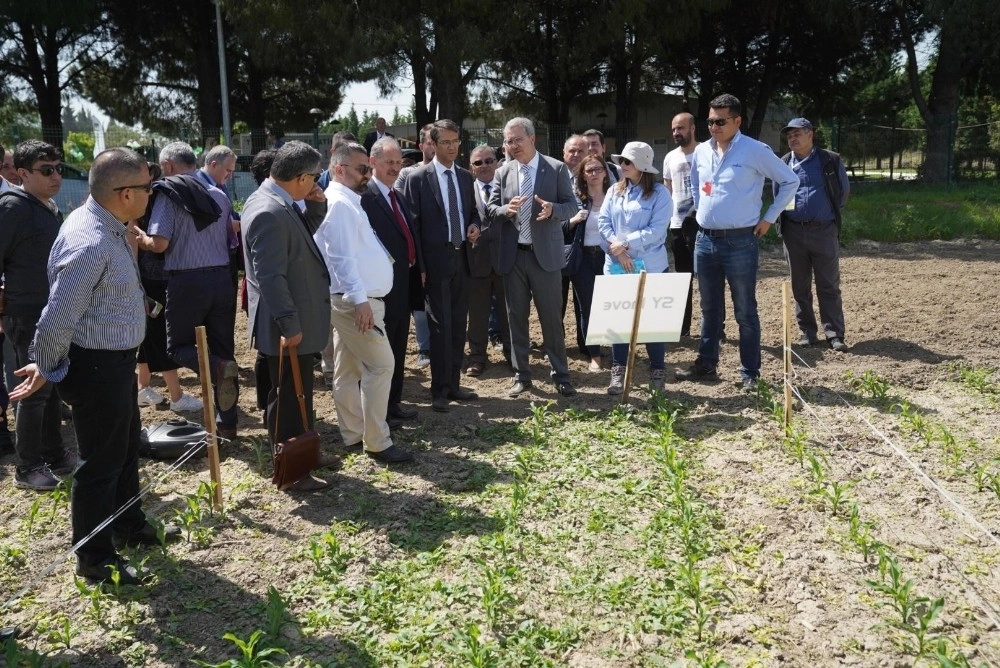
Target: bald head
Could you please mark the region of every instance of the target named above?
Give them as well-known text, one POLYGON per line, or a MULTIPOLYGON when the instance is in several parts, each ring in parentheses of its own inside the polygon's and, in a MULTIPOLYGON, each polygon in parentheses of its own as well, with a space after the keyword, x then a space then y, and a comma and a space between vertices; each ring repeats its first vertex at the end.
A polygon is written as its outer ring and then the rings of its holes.
POLYGON ((671 126, 672 135, 676 145, 686 153, 690 152, 694 147, 695 143, 695 120, 693 115, 688 112, 680 112, 673 118, 671 126))
POLYGON ((124 148, 112 148, 102 152, 95 158, 89 173, 89 185, 93 199, 123 222, 139 218, 145 211, 150 192, 150 175, 146 160, 132 150, 124 148))

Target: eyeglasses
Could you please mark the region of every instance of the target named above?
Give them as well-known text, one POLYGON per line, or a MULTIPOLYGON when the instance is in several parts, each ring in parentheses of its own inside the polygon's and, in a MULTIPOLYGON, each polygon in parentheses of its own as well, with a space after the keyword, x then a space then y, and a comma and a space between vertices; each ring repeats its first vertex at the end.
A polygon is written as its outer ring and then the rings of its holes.
POLYGON ((525 135, 520 137, 513 137, 505 139, 503 143, 507 146, 512 146, 519 145, 524 142, 527 138, 525 135))
POLYGON ((606 170, 602 167, 597 167, 593 168, 585 169, 584 172, 587 175, 596 175, 604 173, 606 170))
POLYGON ((707 125, 710 127, 715 126, 720 128, 726 125, 728 121, 732 119, 737 118, 737 116, 732 117, 714 119, 707 119, 707 125))
POLYGON ((352 166, 357 170, 359 174, 363 176, 368 174, 371 170, 370 164, 360 164, 352 166))
POLYGON ((619 157, 619 163, 623 166, 629 166, 633 164, 632 161, 627 158, 623 157, 619 157))
POLYGON ((316 183, 321 175, 321 172, 311 173, 308 172, 300 174, 300 176, 307 176, 312 177, 313 181, 316 183))
POLYGON ((41 167, 36 169, 28 168, 23 168, 27 171, 40 173, 44 177, 49 177, 56 173, 63 175, 64 171, 64 167, 61 163, 57 165, 44 165, 41 167))
POLYGON ((493 158, 485 158, 485 159, 473 161, 472 160, 471 165, 478 167, 484 165, 492 165, 497 161, 493 158))
POLYGON ((153 187, 152 182, 148 182, 150 183, 123 186, 114 188, 113 191, 118 192, 125 190, 131 189, 138 190, 142 190, 148 194, 152 192, 153 187))

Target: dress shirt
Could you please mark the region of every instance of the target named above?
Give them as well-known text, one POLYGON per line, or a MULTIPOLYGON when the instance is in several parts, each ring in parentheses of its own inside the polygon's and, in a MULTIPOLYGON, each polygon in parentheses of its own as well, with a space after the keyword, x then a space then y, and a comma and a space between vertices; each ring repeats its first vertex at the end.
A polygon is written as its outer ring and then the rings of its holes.
POLYGON ((717 144, 714 138, 700 144, 696 147, 692 164, 692 187, 699 225, 707 229, 734 229, 755 226, 761 219, 773 223, 794 197, 799 181, 795 174, 768 146, 737 131, 723 155, 719 156, 716 150, 717 144), (765 178, 770 178, 777 188, 773 203, 761 217, 762 194, 765 178))
MULTIPOLYGON (((815 146, 804 159, 800 160, 792 152, 788 164, 799 178, 800 182, 794 198, 794 210, 786 211, 786 216, 792 220, 800 222, 817 221, 832 221, 836 219, 835 207, 840 208, 845 202, 832 203, 826 190, 821 161, 815 146)), ((845 200, 849 192, 849 184, 846 178, 846 171, 841 170, 837 177, 841 180, 841 191, 845 200)))
POLYGON ((127 242, 125 226, 90 196, 84 205, 73 211, 64 223, 50 253, 47 268, 50 291, 49 301, 41 315, 29 355, 36 363, 41 374, 50 382, 59 382, 65 377, 69 367, 68 353, 71 343, 86 349, 111 351, 136 349, 144 340, 146 324, 144 296, 136 260, 127 242))
POLYGON ((315 233, 314 238, 326 261, 331 277, 331 294, 343 294, 348 301, 356 305, 366 302, 370 298, 382 298, 392 289, 393 279, 392 258, 378 239, 361 205, 361 196, 338 182, 332 181, 326 191, 328 209, 325 218, 315 233))
POLYGON ((691 170, 693 159, 693 151, 685 154, 680 146, 668 153, 663 162, 663 173, 665 178, 671 182, 673 210, 670 222, 670 228, 680 228, 684 218, 694 206, 694 200, 692 191, 691 170))
POLYGON ((457 171, 457 164, 453 163, 451 167, 444 167, 435 156, 433 163, 438 179, 446 214, 445 219, 448 226, 450 238, 450 219, 448 216, 449 201, 448 178, 444 171, 450 170, 456 192, 458 204, 459 226, 462 231, 462 239, 456 240, 449 239, 453 245, 458 246, 464 241, 466 232, 466 219, 463 208, 463 200, 460 189, 457 171))
MULTIPOLYGON (((607 252, 612 242, 616 241, 629 243, 628 255, 632 258, 643 260, 647 272, 664 272, 668 267, 668 258, 665 244, 672 208, 671 195, 662 183, 656 183, 652 195, 643 198, 641 185, 626 183, 624 193, 618 194, 618 184, 613 185, 607 193, 598 218, 598 225, 603 239, 601 246, 607 252)), ((606 258, 605 273, 609 273, 610 266, 617 261, 609 253, 606 258)))
POLYGON ((229 265, 230 259, 231 219, 232 207, 229 198, 221 189, 207 184, 206 189, 221 211, 219 219, 202 230, 198 231, 191 216, 164 194, 158 194, 154 202, 147 233, 151 236, 162 236, 170 242, 165 254, 164 269, 168 272, 229 265))
MULTIPOLYGON (((522 182, 522 167, 526 166, 530 175, 531 187, 531 192, 534 193, 534 185, 536 181, 538 169, 540 161, 540 154, 536 151, 532 159, 527 163, 522 164, 519 161, 515 161, 517 175, 518 195, 521 191, 522 182)), ((518 243, 523 244, 531 244, 532 240, 531 236, 530 225, 520 227, 520 220, 517 215, 513 218, 519 225, 519 234, 518 243)), ((533 210, 533 196, 529 201, 521 205, 533 210)))
POLYGON ((488 203, 490 195, 492 194, 492 181, 486 182, 477 179, 475 183, 481 200, 484 204, 488 203), (487 192, 487 188, 490 188, 489 193, 487 192))
POLYGON ((7 191, 11 190, 13 186, 12 186, 0 175, 0 194, 7 191))

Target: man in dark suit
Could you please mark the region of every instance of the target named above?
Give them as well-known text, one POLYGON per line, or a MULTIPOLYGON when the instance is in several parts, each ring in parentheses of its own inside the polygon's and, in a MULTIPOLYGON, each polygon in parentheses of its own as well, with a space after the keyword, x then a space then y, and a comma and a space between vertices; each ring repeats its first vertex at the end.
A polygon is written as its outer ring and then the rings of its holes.
POLYGON ((366 191, 361 195, 361 204, 376 235, 393 260, 393 278, 392 289, 385 297, 385 334, 392 349, 395 362, 390 388, 387 415, 390 421, 417 418, 417 411, 401 404, 406 351, 409 333, 411 302, 411 276, 417 274, 414 288, 415 296, 422 299, 422 292, 419 285, 419 271, 415 238, 400 197, 393 187, 402 165, 402 153, 395 139, 388 137, 375 142, 370 153, 370 163, 373 169, 373 178, 368 182, 366 191))
POLYGON ((497 171, 487 212, 489 225, 483 234, 499 247, 499 265, 504 277, 515 377, 508 394, 515 397, 533 386, 529 361, 529 320, 530 304, 533 297, 542 328, 543 349, 552 367, 552 378, 558 392, 564 396, 573 396, 576 392, 569 379, 563 327, 560 319, 562 270, 565 263, 561 222, 574 216, 579 210, 568 170, 564 163, 536 152, 534 126, 527 118, 513 118, 504 128, 504 142, 508 159, 497 171))
MULTIPOLYGON (((242 229, 245 253, 248 302, 248 331, 251 344, 266 356, 273 387, 278 387, 278 364, 281 348, 296 345, 308 416, 312 416, 313 356, 325 347, 330 334, 330 279, 324 259, 313 239, 310 225, 297 202, 313 194, 321 167, 322 155, 302 141, 286 142, 277 152, 268 177, 257 190, 248 197, 244 208, 242 229)), ((301 418, 290 369, 286 368, 278 393, 280 423, 267 419, 272 442, 278 443, 302 432, 301 418)), ((289 489, 297 491, 310 491, 327 487, 328 481, 307 474, 289 489)))
POLYGON ((375 130, 367 134, 364 140, 363 145, 366 151, 370 156, 372 147, 376 142, 386 137, 395 137, 390 133, 386 133, 386 122, 384 118, 380 117, 376 119, 375 126, 375 130))
MULTIPOLYGON (((497 318, 505 358, 510 362, 511 353, 507 312, 500 263, 499 245, 482 236, 477 244, 467 244, 470 273, 468 331, 469 354, 467 360, 466 376, 476 377, 482 374, 488 362, 489 324, 492 298, 496 298, 497 318)), ((470 155, 470 168, 475 178, 476 202, 481 220, 486 220, 485 205, 489 201, 497 165, 495 150, 484 144, 473 149, 470 155)))
POLYGON ((431 336, 431 380, 432 408, 439 412, 448 412, 448 400, 465 401, 476 399, 478 395, 459 386, 465 343, 468 306, 468 263, 465 251, 466 243, 476 243, 479 237, 480 219, 476 205, 472 174, 454 164, 460 148, 460 130, 453 121, 442 119, 433 124, 429 137, 435 146, 435 157, 431 162, 412 171, 403 182, 403 195, 411 215, 418 248, 418 259, 424 279, 425 297, 431 336))

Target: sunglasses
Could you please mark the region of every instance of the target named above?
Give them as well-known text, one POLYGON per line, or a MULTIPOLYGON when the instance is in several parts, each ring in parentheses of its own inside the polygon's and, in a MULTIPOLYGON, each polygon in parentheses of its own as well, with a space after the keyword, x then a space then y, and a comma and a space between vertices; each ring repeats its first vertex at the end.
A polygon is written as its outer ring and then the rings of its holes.
POLYGON ((49 177, 56 173, 63 176, 64 170, 64 166, 61 164, 57 165, 45 165, 37 169, 25 168, 28 172, 38 172, 44 177, 49 177))
POLYGON ((354 167, 358 172, 361 176, 367 175, 371 170, 370 165, 366 164, 362 164, 360 165, 355 165, 354 167))
POLYGON ((729 120, 736 118, 737 117, 726 117, 728 118, 707 119, 707 125, 710 127, 715 126, 720 128, 726 125, 729 120))
POLYGON ((484 165, 492 165, 497 161, 493 158, 485 158, 485 159, 473 161, 472 160, 471 165, 478 167, 484 165))
POLYGON ((151 193, 153 189, 152 182, 148 182, 150 183, 131 185, 117 187, 112 190, 115 192, 119 192, 125 190, 131 189, 136 190, 141 190, 147 193, 147 194, 151 193))
POLYGON ((301 176, 303 175, 311 177, 314 182, 317 182, 321 175, 321 172, 311 173, 306 172, 300 175, 301 176))
POLYGON ((622 157, 620 158, 619 159, 619 163, 624 166, 629 166, 633 164, 633 162, 627 158, 623 157, 622 157))

